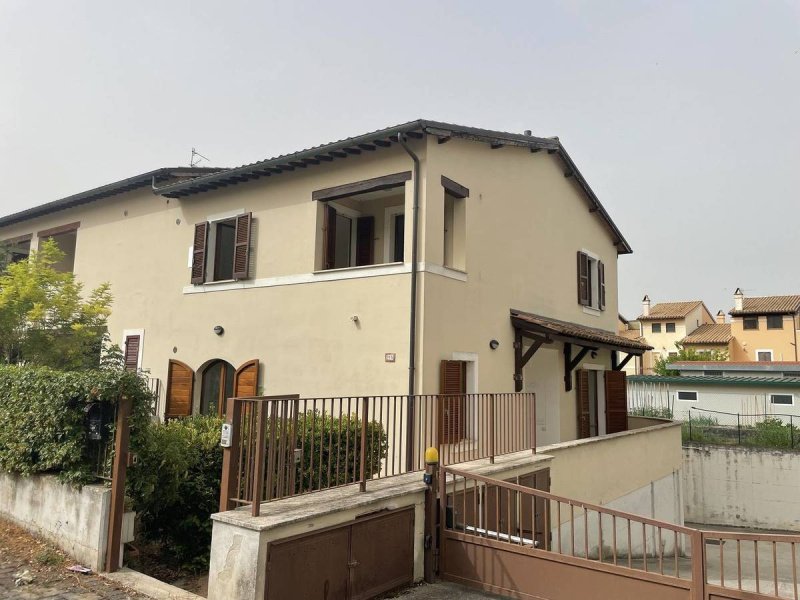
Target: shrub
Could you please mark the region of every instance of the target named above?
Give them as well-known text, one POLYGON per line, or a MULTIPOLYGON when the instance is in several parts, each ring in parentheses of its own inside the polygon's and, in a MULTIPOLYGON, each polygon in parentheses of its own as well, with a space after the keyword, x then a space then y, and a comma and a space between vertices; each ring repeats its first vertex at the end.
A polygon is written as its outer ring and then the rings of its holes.
POLYGON ((787 423, 784 423, 781 419, 768 417, 756 424, 752 431, 745 439, 748 445, 765 447, 786 448, 792 448, 792 442, 800 440, 800 432, 797 427, 794 427, 787 423))
MULTIPOLYGON (((133 402, 131 446, 135 452, 138 435, 146 429, 150 421, 149 408, 153 398, 142 378, 131 372, 115 369, 73 372, 58 371, 45 367, 0 366, 0 470, 27 475, 38 473, 57 473, 62 481, 78 484, 94 481, 98 466, 94 452, 99 444, 89 441, 86 408, 91 403, 99 403, 112 409, 122 395, 128 396, 133 402)), ((113 418, 106 423, 104 434, 107 441, 113 439, 113 418)))
POLYGON ((140 441, 138 452, 138 464, 128 470, 128 490, 140 520, 142 535, 146 538, 161 543, 165 551, 164 558, 180 566, 192 569, 206 568, 209 555, 212 524, 209 516, 218 510, 222 461, 222 450, 219 444, 221 420, 215 417, 195 416, 160 424, 152 424, 140 441))
POLYGON ((629 414, 633 416, 638 416, 668 419, 673 419, 673 412, 668 406, 640 406, 630 410, 629 414))

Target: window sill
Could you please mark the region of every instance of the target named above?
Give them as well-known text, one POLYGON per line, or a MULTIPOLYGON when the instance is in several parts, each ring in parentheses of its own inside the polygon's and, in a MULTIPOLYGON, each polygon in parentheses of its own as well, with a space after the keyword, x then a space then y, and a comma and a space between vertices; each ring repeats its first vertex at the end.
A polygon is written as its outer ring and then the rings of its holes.
POLYGON ((587 306, 583 306, 583 312, 586 314, 598 317, 602 315, 604 313, 601 310, 596 308, 587 306))
POLYGON ((369 269, 376 269, 384 267, 395 267, 405 264, 402 262, 391 262, 387 263, 379 263, 375 264, 328 269, 318 270, 312 272, 313 275, 322 275, 332 273, 344 273, 369 269))

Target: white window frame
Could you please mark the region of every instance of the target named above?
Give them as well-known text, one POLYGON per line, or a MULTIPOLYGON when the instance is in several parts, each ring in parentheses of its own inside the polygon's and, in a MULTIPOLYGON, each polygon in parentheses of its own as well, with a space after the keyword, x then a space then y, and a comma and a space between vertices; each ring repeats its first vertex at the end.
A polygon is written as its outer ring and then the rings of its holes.
POLYGON ((589 278, 590 306, 583 306, 583 312, 587 314, 598 316, 604 314, 600 307, 599 263, 601 259, 599 255, 582 247, 580 251, 588 257, 589 278))
MULTIPOLYGON (((405 262, 405 256, 399 261, 387 260, 392 254, 394 246, 395 217, 400 214, 405 215, 405 204, 391 206, 384 209, 384 247, 383 264, 399 264, 405 262)), ((405 242, 404 244, 404 255, 405 253, 405 242)), ((404 228, 404 236, 405 234, 405 226, 404 228)))
POLYGON ((676 400, 684 402, 699 402, 699 392, 692 390, 676 390, 676 397, 675 395, 676 400), (691 400, 680 398, 680 393, 687 393, 695 395, 695 399, 691 400))
POLYGON ((793 393, 770 393, 770 406, 795 406, 795 399, 793 393), (776 403, 772 400, 774 396, 788 396, 792 399, 790 404, 776 403))
POLYGON ((757 362, 773 362, 774 360, 774 353, 772 349, 757 349, 755 352, 755 358, 757 362), (770 359, 769 361, 760 361, 759 356, 760 353, 769 353, 770 359))

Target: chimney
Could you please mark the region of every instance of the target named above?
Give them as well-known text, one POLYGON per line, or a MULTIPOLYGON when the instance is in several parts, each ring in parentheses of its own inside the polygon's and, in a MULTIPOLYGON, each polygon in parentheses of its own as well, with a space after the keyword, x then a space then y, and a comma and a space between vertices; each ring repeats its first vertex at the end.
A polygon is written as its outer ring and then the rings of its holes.
POLYGON ((721 311, 720 309, 716 315, 716 323, 719 324, 725 324, 726 319, 725 314, 722 310, 721 311))
POLYGON ((524 133, 525 136, 530 136, 532 135, 532 131, 530 130, 525 130, 524 133))
POLYGON ((642 301, 642 315, 646 317, 649 316, 650 312, 650 300, 648 295, 645 295, 642 301))
POLYGON ((744 296, 740 288, 737 287, 734 293, 734 307, 737 312, 743 310, 743 302, 744 296))

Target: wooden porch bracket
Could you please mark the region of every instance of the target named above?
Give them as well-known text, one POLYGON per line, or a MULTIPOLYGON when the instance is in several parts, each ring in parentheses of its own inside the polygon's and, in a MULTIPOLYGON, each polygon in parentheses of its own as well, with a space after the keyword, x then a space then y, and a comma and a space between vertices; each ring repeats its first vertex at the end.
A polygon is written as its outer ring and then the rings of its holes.
POLYGON ((621 362, 618 362, 618 352, 616 351, 611 352, 612 370, 617 371, 622 370, 627 364, 636 354, 628 353, 626 356, 621 362))
POLYGON ((536 336, 516 328, 514 345, 515 353, 515 370, 514 374, 515 388, 516 393, 523 391, 523 369, 542 345, 546 343, 552 343, 552 340, 545 336, 536 336), (532 340, 531 346, 523 352, 523 338, 526 337, 532 340))
POLYGON ((574 358, 571 356, 572 352, 572 344, 568 342, 564 342, 564 358, 565 372, 564 376, 565 390, 568 392, 572 390, 572 372, 586 355, 591 351, 596 351, 597 348, 589 346, 582 346, 581 349, 574 358))

